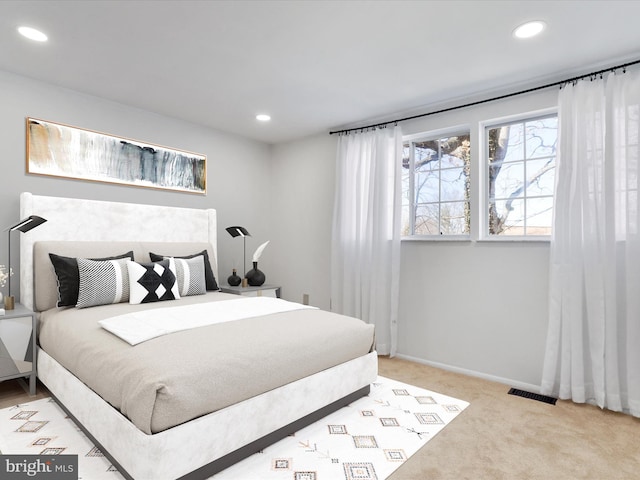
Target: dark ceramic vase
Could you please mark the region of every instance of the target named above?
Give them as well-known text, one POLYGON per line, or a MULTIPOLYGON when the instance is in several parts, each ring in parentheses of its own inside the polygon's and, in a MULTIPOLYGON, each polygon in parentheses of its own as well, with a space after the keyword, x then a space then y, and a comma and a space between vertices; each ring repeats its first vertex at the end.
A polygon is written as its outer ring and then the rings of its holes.
POLYGON ((264 273, 258 269, 257 262, 253 262, 253 268, 247 272, 245 276, 247 278, 249 286, 260 286, 264 284, 266 277, 264 273))
POLYGON ((233 269, 232 274, 232 275, 228 277, 227 281, 230 286, 236 286, 240 285, 241 281, 241 277, 238 276, 237 273, 236 269, 233 269))

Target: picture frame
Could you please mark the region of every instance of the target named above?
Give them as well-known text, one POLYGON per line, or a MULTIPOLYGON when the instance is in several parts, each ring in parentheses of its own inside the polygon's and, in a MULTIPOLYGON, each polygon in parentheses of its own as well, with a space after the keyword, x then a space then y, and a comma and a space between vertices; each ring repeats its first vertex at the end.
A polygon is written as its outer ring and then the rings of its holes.
POLYGON ((206 155, 166 147, 150 143, 35 118, 27 117, 26 122, 27 131, 26 168, 28 174, 39 175, 176 191, 206 195, 206 155))

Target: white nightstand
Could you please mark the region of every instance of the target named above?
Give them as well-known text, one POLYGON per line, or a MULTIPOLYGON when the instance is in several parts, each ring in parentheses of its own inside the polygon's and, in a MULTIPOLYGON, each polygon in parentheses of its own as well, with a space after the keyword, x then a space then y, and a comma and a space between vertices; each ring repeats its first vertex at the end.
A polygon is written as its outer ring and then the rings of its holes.
POLYGON ((36 334, 37 330, 35 313, 20 304, 16 304, 14 310, 6 310, 4 315, 0 315, 0 381, 18 378, 27 391, 26 385, 22 379, 29 376, 28 393, 34 396, 36 392, 36 357, 37 353, 36 342, 36 334))
POLYGON ((244 287, 240 286, 232 286, 226 285, 220 287, 222 292, 245 296, 255 297, 256 296, 264 296, 280 298, 280 293, 281 287, 272 285, 264 285, 255 287, 253 286, 244 287))

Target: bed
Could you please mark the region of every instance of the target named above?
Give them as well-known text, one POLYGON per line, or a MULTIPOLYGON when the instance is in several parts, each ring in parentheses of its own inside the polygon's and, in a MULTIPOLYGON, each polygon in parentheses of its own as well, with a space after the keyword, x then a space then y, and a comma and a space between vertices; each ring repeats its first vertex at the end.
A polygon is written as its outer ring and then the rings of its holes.
MULTIPOLYGON (((126 301, 79 308, 58 306, 58 280, 49 254, 67 258, 112 258, 131 252, 134 260, 107 260, 131 268, 136 262, 149 267, 152 252, 158 253, 165 267, 197 253, 206 252, 211 272, 217 279, 216 211, 210 208, 205 210, 39 196, 24 192, 21 196, 21 217, 37 214, 49 221, 21 237, 21 302, 38 313, 39 323, 38 377, 66 411, 99 446, 126 478, 157 480, 183 478, 206 478, 285 436, 368 393, 368 388, 377 376, 377 356, 373 348, 373 327, 356 319, 278 301, 273 308, 242 316, 245 310, 271 308, 260 303, 245 304, 246 299, 213 290, 168 301, 134 304, 126 301), (242 311, 238 319, 211 324, 194 323, 183 330, 166 330, 132 345, 106 328, 119 321, 128 328, 132 319, 141 319, 142 325, 170 316, 193 321, 213 316, 210 312, 242 311)), ((84 279, 85 263, 91 267, 106 262, 77 260, 84 279)))

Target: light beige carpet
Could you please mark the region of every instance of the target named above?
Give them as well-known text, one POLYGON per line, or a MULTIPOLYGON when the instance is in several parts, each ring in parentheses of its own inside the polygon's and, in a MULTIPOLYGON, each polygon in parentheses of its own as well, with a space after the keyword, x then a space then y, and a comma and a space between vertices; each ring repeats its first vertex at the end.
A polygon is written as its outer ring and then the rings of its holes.
POLYGON ((435 368, 398 359, 380 358, 379 375, 467 400, 471 404, 460 417, 414 455, 390 476, 388 480, 472 480, 529 479, 567 480, 579 479, 600 480, 627 480, 640 479, 640 419, 588 405, 581 405, 559 400, 555 406, 508 394, 509 386, 445 371, 435 368))

